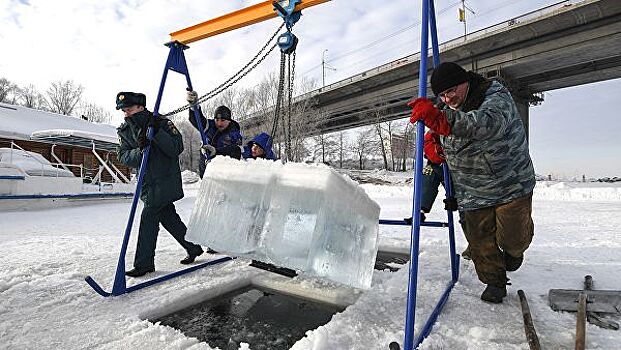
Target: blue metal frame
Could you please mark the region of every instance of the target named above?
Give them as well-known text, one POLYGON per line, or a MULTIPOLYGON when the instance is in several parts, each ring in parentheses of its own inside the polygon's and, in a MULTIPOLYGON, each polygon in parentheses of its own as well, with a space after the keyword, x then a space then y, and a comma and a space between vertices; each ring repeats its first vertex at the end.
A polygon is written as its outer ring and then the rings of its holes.
MULTIPOLYGON (((423 148, 425 127, 423 121, 417 121, 416 126, 416 150, 414 172, 414 192, 413 196, 409 278, 408 287, 408 295, 403 348, 407 350, 416 349, 429 334, 434 324, 447 301, 451 291, 459 277, 459 256, 455 251, 454 223, 452 211, 447 211, 448 222, 421 222, 420 213, 422 189, 423 148), (418 264, 420 233, 420 226, 439 227, 449 227, 449 256, 451 264, 451 280, 416 338, 414 333, 417 290, 418 264)), ((440 65, 434 5, 433 0, 422 0, 421 42, 419 76, 419 97, 427 97, 427 80, 428 38, 431 33, 434 68, 440 65)), ((445 190, 447 198, 452 196, 452 190, 450 176, 448 168, 444 162, 443 169, 445 190)), ((380 224, 393 225, 408 225, 402 220, 380 220, 380 224)))
MULTIPOLYGON (((84 279, 96 292, 105 297, 125 294, 199 269, 208 266, 231 260, 233 258, 227 257, 211 261, 182 270, 163 276, 129 287, 126 286, 125 272, 125 257, 137 206, 140 195, 145 172, 148 162, 150 151, 150 144, 144 150, 139 172, 138 179, 127 224, 117 265, 112 291, 106 293, 92 277, 88 276, 84 279)), ((169 70, 182 74, 186 77, 187 86, 189 90, 193 90, 184 54, 184 50, 189 47, 178 42, 173 42, 166 44, 170 49, 160 85, 153 113, 155 117, 159 115, 159 109, 167 76, 169 70)), ((204 129, 201 122, 198 108, 194 108, 193 111, 201 136, 204 145, 208 142, 204 133, 204 129)), ((154 132, 151 126, 147 130, 147 136, 149 140, 152 140, 154 132)))

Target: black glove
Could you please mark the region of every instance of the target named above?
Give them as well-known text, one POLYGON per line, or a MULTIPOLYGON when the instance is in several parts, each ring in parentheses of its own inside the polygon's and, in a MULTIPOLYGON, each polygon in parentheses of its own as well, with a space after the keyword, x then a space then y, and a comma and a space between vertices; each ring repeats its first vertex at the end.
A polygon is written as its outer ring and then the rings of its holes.
POLYGON ((457 211, 458 209, 457 201, 455 197, 449 197, 443 200, 443 201, 445 205, 445 210, 452 211, 457 211))
POLYGON ((144 151, 145 148, 150 145, 150 140, 145 136, 147 135, 143 133, 139 135, 138 140, 138 144, 140 151, 144 151))
POLYGON ((147 123, 147 127, 152 127, 153 129, 153 133, 155 134, 158 130, 160 126, 161 120, 159 117, 154 116, 150 118, 149 119, 147 123))

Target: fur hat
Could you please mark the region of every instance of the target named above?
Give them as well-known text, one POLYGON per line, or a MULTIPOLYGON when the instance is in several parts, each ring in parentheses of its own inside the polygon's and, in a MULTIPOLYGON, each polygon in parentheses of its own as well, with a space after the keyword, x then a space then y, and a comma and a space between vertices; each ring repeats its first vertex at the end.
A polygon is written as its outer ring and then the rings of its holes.
POLYGON ((116 97, 116 109, 119 110, 123 108, 130 107, 134 105, 138 105, 146 107, 146 97, 143 93, 125 92, 119 92, 116 97))

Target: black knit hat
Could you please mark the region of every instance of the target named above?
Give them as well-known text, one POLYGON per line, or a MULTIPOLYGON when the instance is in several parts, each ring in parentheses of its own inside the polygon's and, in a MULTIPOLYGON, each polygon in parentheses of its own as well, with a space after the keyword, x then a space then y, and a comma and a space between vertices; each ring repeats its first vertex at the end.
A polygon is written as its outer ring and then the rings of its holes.
POLYGON ((223 105, 218 107, 217 107, 214 113, 214 119, 232 120, 231 110, 227 107, 223 105))
POLYGON ((135 105, 139 105, 145 107, 146 107, 146 97, 143 93, 125 92, 119 92, 116 97, 116 108, 117 110, 135 105))
POLYGON ((436 68, 434 70, 431 76, 431 84, 433 93, 437 96, 440 93, 446 90, 469 80, 469 76, 467 71, 457 64, 453 62, 443 62, 436 68))

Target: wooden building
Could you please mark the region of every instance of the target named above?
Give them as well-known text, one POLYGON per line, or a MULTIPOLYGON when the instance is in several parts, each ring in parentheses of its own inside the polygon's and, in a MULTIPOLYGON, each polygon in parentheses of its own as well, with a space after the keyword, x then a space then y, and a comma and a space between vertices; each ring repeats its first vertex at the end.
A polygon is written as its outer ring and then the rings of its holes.
POLYGON ((109 171, 122 181, 130 178, 130 169, 118 161, 116 151, 118 140, 115 127, 111 125, 91 123, 80 118, 42 111, 14 105, 0 103, 0 148, 17 148, 41 154, 52 163, 62 163, 77 176, 82 176, 86 181, 90 181, 100 173, 102 182, 111 182, 115 180, 109 171))

